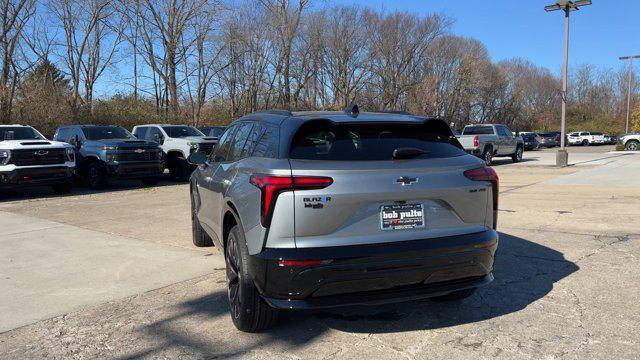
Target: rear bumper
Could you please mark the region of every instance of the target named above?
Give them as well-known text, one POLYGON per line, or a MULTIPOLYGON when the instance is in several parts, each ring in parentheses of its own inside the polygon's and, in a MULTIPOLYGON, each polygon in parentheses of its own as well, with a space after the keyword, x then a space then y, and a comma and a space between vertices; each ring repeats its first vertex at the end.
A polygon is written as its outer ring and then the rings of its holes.
POLYGON ((72 182, 75 172, 75 168, 64 166, 57 166, 53 167, 20 168, 7 172, 0 172, 0 186, 5 188, 10 187, 35 186, 43 186, 60 184, 72 182))
POLYGON ((440 238, 378 244, 320 248, 278 249, 268 249, 255 256, 251 256, 249 262, 256 286, 267 303, 276 308, 289 309, 312 309, 354 305, 372 305, 405 301, 444 295, 454 291, 489 284, 493 279, 492 272, 495 252, 498 244, 498 235, 493 229, 478 233, 440 238), (278 265, 278 260, 321 260, 323 264, 307 267, 287 267, 278 265))
POLYGON ((110 176, 114 176, 122 178, 139 178, 159 176, 164 172, 164 164, 160 162, 132 162, 130 163, 111 164, 107 165, 107 172, 110 176))

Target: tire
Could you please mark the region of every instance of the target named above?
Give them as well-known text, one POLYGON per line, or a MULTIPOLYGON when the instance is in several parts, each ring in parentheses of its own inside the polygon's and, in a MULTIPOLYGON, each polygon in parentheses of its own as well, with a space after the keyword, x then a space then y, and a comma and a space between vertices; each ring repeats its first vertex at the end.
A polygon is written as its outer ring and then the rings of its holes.
POLYGON ((142 179, 143 184, 149 186, 154 186, 156 185, 161 181, 157 178, 146 178, 142 179))
POLYGON ((588 146, 590 145, 588 140, 583 140, 581 144, 583 146, 588 146))
POLYGON ((444 302, 449 301, 457 301, 465 299, 471 296, 475 293, 476 289, 477 288, 470 288, 468 289, 458 290, 443 296, 438 296, 431 299, 435 301, 440 301, 444 302))
POLYGON ((174 158, 169 169, 171 178, 177 181, 181 182, 185 182, 189 180, 191 173, 191 168, 189 164, 186 159, 181 157, 177 158, 174 158))
POLYGON ((515 153, 512 155, 512 159, 513 163, 516 163, 521 161, 522 160, 523 152, 523 148, 520 146, 518 146, 515 153))
POLYGON ((260 297, 252 279, 252 275, 248 272, 248 253, 243 233, 237 224, 231 230, 227 239, 225 249, 225 256, 227 272, 228 298, 232 320, 237 329, 242 331, 251 333, 263 331, 274 325, 277 320, 278 310, 271 307, 260 297))
POLYGON ((493 153, 492 148, 490 147, 487 148, 486 147, 482 155, 482 158, 487 166, 491 166, 492 165, 493 153))
POLYGON ((87 178, 88 184, 91 189, 96 190, 104 189, 107 185, 108 181, 107 179, 107 175, 100 164, 96 162, 92 162, 94 163, 89 164, 87 168, 87 178))
POLYGON ((57 194, 67 194, 71 192, 73 185, 72 183, 64 183, 62 184, 57 184, 52 186, 53 191, 57 194))
POLYGON ((640 142, 639 142, 635 140, 629 140, 625 145, 625 150, 630 151, 637 151, 640 147, 640 142))
POLYGON ((199 206, 197 195, 193 189, 191 192, 191 209, 192 231, 192 237, 194 245, 198 247, 206 247, 213 246, 212 240, 206 233, 200 224, 197 215, 197 210, 199 206))

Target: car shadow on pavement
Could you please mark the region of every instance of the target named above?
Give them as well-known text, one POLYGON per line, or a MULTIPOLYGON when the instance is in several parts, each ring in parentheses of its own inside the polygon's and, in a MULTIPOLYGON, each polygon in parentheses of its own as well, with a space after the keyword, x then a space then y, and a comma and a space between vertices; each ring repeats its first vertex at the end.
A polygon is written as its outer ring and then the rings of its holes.
POLYGON ((396 333, 420 330, 437 329, 487 320, 519 311, 548 294, 552 290, 555 283, 580 269, 576 264, 565 259, 562 253, 553 249, 509 234, 502 233, 494 270, 496 281, 480 289, 470 299, 454 302, 441 302, 426 300, 380 306, 339 308, 325 311, 284 313, 276 327, 259 334, 245 334, 235 330, 229 317, 226 293, 221 290, 200 298, 179 304, 177 314, 162 319, 147 325, 140 330, 147 336, 154 339, 155 345, 121 357, 125 359, 160 355, 175 352, 182 356, 211 357, 220 358, 237 357, 267 348, 295 349, 322 336, 332 329, 352 333, 396 333), (194 318, 196 325, 189 327, 184 323, 194 324, 194 318))

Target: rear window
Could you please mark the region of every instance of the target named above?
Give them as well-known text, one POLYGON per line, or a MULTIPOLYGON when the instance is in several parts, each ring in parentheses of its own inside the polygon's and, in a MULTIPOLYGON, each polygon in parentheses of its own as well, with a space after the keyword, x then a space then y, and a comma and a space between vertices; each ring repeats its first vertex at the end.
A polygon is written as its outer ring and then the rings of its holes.
POLYGON ((490 135, 494 134, 494 131, 492 126, 468 126, 463 129, 463 135, 490 135))
POLYGON ((450 130, 443 122, 435 120, 422 124, 373 124, 369 123, 359 124, 338 124, 328 121, 312 121, 305 124, 299 129, 293 139, 289 158, 295 159, 318 160, 358 161, 369 161, 392 160, 394 149, 405 148, 414 148, 426 152, 418 158, 438 158, 458 156, 466 154, 455 137, 451 136, 450 130))
POLYGON ((604 134, 600 132, 599 132, 592 132, 589 134, 599 136, 604 134))

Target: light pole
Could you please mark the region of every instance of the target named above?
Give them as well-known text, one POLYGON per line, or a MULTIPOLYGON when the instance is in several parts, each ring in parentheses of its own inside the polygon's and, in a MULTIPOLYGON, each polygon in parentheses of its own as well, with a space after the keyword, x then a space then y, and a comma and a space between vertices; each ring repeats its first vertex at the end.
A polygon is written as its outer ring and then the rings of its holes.
POLYGON ((563 0, 558 0, 556 4, 545 6, 544 8, 547 12, 559 10, 563 10, 565 14, 565 37, 564 62, 562 72, 562 101, 561 124, 561 146, 556 156, 556 165, 563 167, 568 165, 568 154, 565 147, 566 123, 567 82, 568 55, 569 39, 569 15, 571 11, 579 10, 579 7, 591 5, 591 0, 581 0, 577 1, 563 0))
POLYGON ((630 117, 631 90, 633 65, 633 58, 640 58, 640 55, 636 55, 634 56, 627 56, 619 57, 619 60, 629 60, 628 81, 627 107, 626 114, 626 120, 625 133, 629 133, 630 117))

